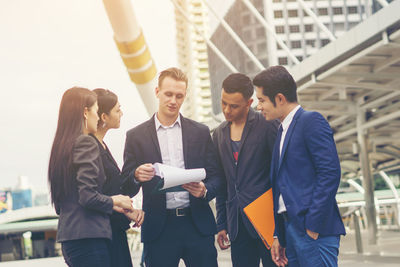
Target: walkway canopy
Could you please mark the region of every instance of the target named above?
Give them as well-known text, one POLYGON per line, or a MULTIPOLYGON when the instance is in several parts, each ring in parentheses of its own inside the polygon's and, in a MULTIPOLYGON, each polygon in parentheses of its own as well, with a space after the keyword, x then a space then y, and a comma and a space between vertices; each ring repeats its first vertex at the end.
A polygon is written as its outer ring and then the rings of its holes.
POLYGON ((384 8, 337 39, 324 47, 319 51, 299 64, 294 66, 290 70, 297 82, 300 101, 301 105, 309 110, 316 110, 325 115, 334 131, 344 176, 351 177, 357 175, 360 168, 359 147, 356 133, 361 133, 369 138, 366 147, 372 167, 372 171, 383 170, 389 170, 400 167, 400 21, 400 1, 394 1, 388 6, 384 8))

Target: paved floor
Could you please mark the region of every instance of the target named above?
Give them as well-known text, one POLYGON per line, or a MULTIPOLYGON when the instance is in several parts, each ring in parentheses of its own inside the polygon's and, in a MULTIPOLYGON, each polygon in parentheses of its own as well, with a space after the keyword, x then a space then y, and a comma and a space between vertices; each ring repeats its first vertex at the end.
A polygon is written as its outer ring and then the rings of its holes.
MULTIPOLYGON (((368 245, 368 233, 363 231, 362 236, 364 254, 357 254, 356 250, 354 234, 350 231, 341 241, 341 245, 340 249, 339 262, 339 267, 389 267, 400 266, 400 230, 388 230, 379 232, 378 241, 377 245, 368 245)), ((61 256, 54 258, 39 259, 33 260, 6 262, 0 262, 0 267, 18 267, 22 266, 37 267, 57 267, 66 266, 61 256)), ((232 266, 230 259, 230 251, 219 251, 218 260, 220 267, 228 267, 232 266)), ((133 258, 134 267, 138 267, 141 256, 141 251, 134 251, 133 258)), ((180 266, 185 266, 182 262, 180 266)))
MULTIPOLYGON (((339 261, 338 265, 341 267, 389 267, 400 266, 400 230, 387 230, 379 232, 378 241, 377 245, 368 245, 368 234, 365 230, 362 234, 363 247, 364 253, 362 254, 357 254, 357 249, 356 249, 354 233, 350 232, 344 237, 341 239, 341 243, 339 261)), ((230 250, 225 251, 218 251, 218 262, 220 267, 228 267, 232 266, 230 258, 230 250)), ((139 266, 140 252, 135 252, 134 259, 134 266, 139 266)), ((186 266, 181 262, 180 267, 186 266)))

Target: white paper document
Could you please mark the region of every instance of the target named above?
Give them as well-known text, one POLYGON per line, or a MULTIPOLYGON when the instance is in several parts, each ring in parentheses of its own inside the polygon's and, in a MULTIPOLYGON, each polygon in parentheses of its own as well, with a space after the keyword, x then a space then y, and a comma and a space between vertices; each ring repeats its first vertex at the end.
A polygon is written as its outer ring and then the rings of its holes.
POLYGON ((153 166, 155 170, 156 175, 164 179, 164 185, 162 189, 166 189, 172 187, 184 184, 191 182, 199 182, 206 178, 206 172, 204 168, 192 169, 185 169, 174 167, 159 163, 154 163, 153 166))

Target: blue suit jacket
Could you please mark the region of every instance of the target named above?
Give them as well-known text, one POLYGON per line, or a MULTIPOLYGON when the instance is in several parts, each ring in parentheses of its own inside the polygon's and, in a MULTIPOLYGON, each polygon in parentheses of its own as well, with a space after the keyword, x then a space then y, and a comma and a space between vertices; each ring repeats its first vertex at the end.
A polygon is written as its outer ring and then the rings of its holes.
MULTIPOLYGON (((136 195, 141 187, 143 191, 143 209, 145 212, 145 217, 141 232, 142 236, 142 242, 152 241, 158 237, 163 230, 167 215, 166 210, 166 193, 155 192, 155 188, 160 181, 160 177, 156 176, 149 182, 139 183, 133 180, 136 168, 145 163, 151 163, 162 162, 162 159, 153 116, 151 119, 136 127, 128 131, 127 134, 124 155, 124 163, 122 174, 126 181, 124 184, 124 190, 131 195, 136 195)), ((181 120, 184 160, 186 169, 197 168, 205 168, 206 172, 205 185, 208 191, 206 199, 196 198, 190 195, 190 205, 192 217, 195 226, 202 235, 214 235, 216 232, 216 225, 214 216, 208 202, 214 198, 220 189, 223 182, 222 171, 218 165, 215 150, 213 145, 208 127, 194 121, 181 116, 181 120)))
POLYGON ((301 108, 296 113, 287 131, 280 158, 279 157, 279 144, 278 139, 275 145, 271 167, 272 187, 273 187, 276 230, 275 231, 281 244, 285 246, 284 226, 281 216, 277 216, 279 194, 282 194, 290 222, 301 231, 308 229, 323 235, 335 235, 346 234, 335 198, 340 181, 341 173, 340 165, 332 130, 323 116, 316 112, 308 112, 301 108))
POLYGON ((234 159, 232 150, 230 134, 230 127, 231 123, 225 121, 216 129, 213 135, 213 140, 217 148, 218 154, 222 164, 226 180, 226 186, 221 194, 217 195, 216 199, 217 217, 217 228, 219 232, 224 229, 228 231, 230 239, 234 241, 238 232, 238 220, 242 220, 250 235, 254 238, 258 236, 243 210, 246 206, 268 190, 271 186, 269 176, 271 157, 276 136, 278 121, 266 121, 262 115, 250 109, 242 135, 237 165, 234 159))

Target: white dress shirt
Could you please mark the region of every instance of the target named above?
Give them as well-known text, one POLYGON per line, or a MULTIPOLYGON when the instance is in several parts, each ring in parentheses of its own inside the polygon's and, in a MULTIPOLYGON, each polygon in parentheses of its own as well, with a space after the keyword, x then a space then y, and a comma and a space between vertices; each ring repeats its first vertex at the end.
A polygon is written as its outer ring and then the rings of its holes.
MULTIPOLYGON (((281 155, 283 146, 287 131, 293 119, 295 114, 301 106, 299 105, 297 105, 285 118, 281 124, 282 130, 282 134, 280 142, 280 157, 281 155)), ((282 196, 281 194, 279 197, 279 203, 278 214, 286 211, 286 207, 282 196)))
MULTIPOLYGON (((175 122, 171 125, 167 126, 162 125, 158 118, 156 113, 155 120, 155 125, 162 159, 162 163, 171 166, 181 168, 185 168, 184 158, 183 151, 182 134, 180 114, 175 122)), ((171 209, 188 207, 190 205, 189 198, 189 192, 185 191, 181 191, 177 192, 166 192, 166 208, 171 209)))

